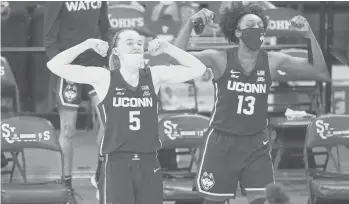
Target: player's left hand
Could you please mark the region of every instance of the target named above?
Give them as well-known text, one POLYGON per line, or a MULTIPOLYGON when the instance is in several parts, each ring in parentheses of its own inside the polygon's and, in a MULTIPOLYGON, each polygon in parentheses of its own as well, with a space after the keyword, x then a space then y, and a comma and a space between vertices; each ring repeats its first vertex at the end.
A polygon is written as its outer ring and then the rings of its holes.
POLYGON ((289 29, 293 30, 302 31, 311 31, 310 25, 309 24, 307 20, 303 16, 297 15, 299 16, 296 16, 290 20, 290 22, 291 24, 289 29))
POLYGON ((155 38, 157 39, 155 39, 150 42, 149 42, 148 46, 148 50, 151 55, 154 56, 160 55, 160 54, 164 53, 164 51, 168 46, 169 44, 170 43, 161 39, 155 38))

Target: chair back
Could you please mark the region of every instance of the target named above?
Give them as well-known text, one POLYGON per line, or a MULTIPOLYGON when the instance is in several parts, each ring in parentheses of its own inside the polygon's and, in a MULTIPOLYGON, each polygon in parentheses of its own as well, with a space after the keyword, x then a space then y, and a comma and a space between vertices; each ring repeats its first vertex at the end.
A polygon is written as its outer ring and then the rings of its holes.
POLYGON ((349 115, 333 115, 329 114, 327 115, 322 115, 313 120, 309 125, 307 129, 305 142, 304 149, 304 157, 306 169, 309 170, 310 166, 311 166, 308 160, 310 158, 314 158, 315 165, 314 169, 312 166, 312 171, 316 172, 320 175, 328 173, 326 171, 329 160, 332 162, 336 171, 337 175, 343 175, 341 166, 342 162, 340 157, 342 155, 347 156, 349 144, 349 115), (324 164, 316 164, 318 160, 314 157, 318 155, 321 156, 327 156, 321 161, 324 161, 324 164), (323 149, 326 151, 319 151, 319 149, 323 149), (318 168, 322 168, 322 170, 318 170, 318 168))
POLYGON ((2 142, 1 146, 3 151, 14 151, 26 148, 31 148, 44 149, 54 151, 61 151, 60 144, 55 129, 51 123, 47 120, 42 118, 27 116, 20 116, 6 119, 1 121, 2 137, 2 142))
POLYGON ((171 115, 167 116, 161 119, 159 123, 159 136, 162 143, 162 149, 181 148, 198 148, 202 145, 204 140, 203 136, 208 127, 209 119, 208 117, 196 114, 183 113, 185 114, 171 115))

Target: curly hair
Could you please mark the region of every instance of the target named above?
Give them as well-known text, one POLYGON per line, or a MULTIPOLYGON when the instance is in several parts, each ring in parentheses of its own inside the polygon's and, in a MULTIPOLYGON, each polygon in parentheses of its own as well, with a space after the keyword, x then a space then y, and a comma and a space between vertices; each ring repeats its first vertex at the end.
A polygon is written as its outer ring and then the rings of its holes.
POLYGON ((249 14, 253 14, 257 16, 262 19, 264 27, 265 31, 266 30, 268 25, 268 20, 266 16, 264 15, 263 10, 261 7, 255 4, 250 4, 245 6, 240 2, 232 2, 230 8, 225 8, 221 15, 219 25, 222 32, 225 38, 230 42, 237 43, 238 39, 235 35, 235 30, 236 30, 240 20, 243 16, 249 14))

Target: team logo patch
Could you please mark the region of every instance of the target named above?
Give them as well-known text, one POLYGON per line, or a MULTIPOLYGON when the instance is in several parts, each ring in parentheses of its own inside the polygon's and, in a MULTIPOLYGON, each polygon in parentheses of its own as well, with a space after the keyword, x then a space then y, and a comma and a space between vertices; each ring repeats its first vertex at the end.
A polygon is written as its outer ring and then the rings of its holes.
POLYGON ((63 96, 64 98, 67 102, 71 102, 75 100, 77 97, 77 85, 75 84, 68 83, 65 87, 63 92, 63 96))
POLYGON ((201 184, 204 189, 205 191, 206 189, 206 191, 210 189, 214 186, 215 182, 214 177, 212 173, 209 173, 205 171, 202 175, 201 178, 201 184))
POLYGON ((143 96, 150 96, 151 95, 149 91, 144 91, 143 96))
POLYGON ((264 82, 265 80, 265 78, 263 77, 258 77, 257 80, 257 82, 264 82))

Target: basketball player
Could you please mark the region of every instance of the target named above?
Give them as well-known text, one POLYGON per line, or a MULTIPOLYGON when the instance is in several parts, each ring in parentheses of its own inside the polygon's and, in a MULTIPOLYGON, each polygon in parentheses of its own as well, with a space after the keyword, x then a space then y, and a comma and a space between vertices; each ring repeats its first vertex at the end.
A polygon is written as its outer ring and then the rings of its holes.
MULTIPOLYGON (((305 38, 309 38, 311 42, 311 50, 313 54, 314 63, 310 64, 307 59, 294 57, 278 52, 267 52, 260 49, 268 25, 268 21, 261 8, 255 5, 242 6, 241 2, 238 6, 225 9, 221 16, 219 25, 222 32, 229 43, 237 43, 237 47, 222 51, 212 49, 191 53, 203 62, 207 67, 211 68, 214 76, 213 82, 215 89, 215 101, 214 106, 206 135, 207 139, 204 148, 201 162, 196 181, 197 189, 205 198, 205 203, 223 203, 227 200, 235 197, 238 181, 245 191, 246 190, 249 203, 254 204, 264 204, 263 194, 266 185, 274 181, 274 176, 272 160, 270 156, 269 135, 267 131, 267 100, 270 86, 277 75, 278 70, 295 77, 303 75, 310 76, 316 79, 329 81, 329 77, 323 55, 314 35, 306 19, 301 16, 294 17, 291 21, 292 25, 290 29, 294 29, 303 32, 305 38)), ((200 18, 205 25, 212 19, 214 14, 207 9, 203 9, 190 18, 180 32, 175 45, 181 48, 186 48, 191 33, 195 22, 200 18)))
MULTIPOLYGON (((108 35, 108 29, 110 28, 107 10, 107 3, 99 1, 49 1, 44 4, 45 8, 44 23, 45 32, 44 41, 47 54, 50 60, 56 55, 62 51, 70 48, 90 38, 101 38, 107 41, 108 35)), ((99 117, 97 105, 99 102, 96 94, 92 86, 79 84, 52 75, 52 80, 56 97, 60 119, 60 142, 64 156, 64 167, 66 174, 63 179, 68 187, 72 187, 72 172, 73 156, 72 137, 75 133, 77 116, 78 111, 83 95, 88 95, 99 117)), ((107 60, 92 51, 87 51, 74 60, 73 64, 77 64, 87 66, 103 66, 107 60)), ((99 116, 100 124, 97 137, 101 139, 104 129, 99 116)))
POLYGON ((150 43, 148 49, 153 56, 165 53, 177 60, 180 65, 164 66, 154 66, 140 69, 144 64, 144 40, 135 30, 122 30, 115 35, 110 46, 112 50, 109 60, 109 70, 94 66, 84 66, 71 64, 79 55, 88 49, 92 49, 100 55, 105 56, 108 49, 108 43, 97 39, 89 39, 59 54, 46 64, 50 70, 57 75, 70 81, 92 85, 95 89, 98 97, 101 102, 99 105, 106 130, 101 142, 101 154, 105 155, 105 159, 99 182, 100 196, 100 202, 105 204, 114 203, 136 204, 141 203, 162 204, 163 193, 162 184, 162 177, 156 152, 161 146, 158 135, 158 101, 157 94, 161 85, 167 83, 181 83, 199 77, 205 72, 206 68, 199 60, 182 50, 164 41, 156 39, 150 43))

